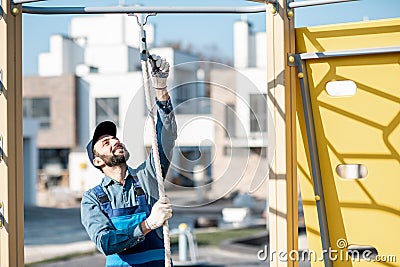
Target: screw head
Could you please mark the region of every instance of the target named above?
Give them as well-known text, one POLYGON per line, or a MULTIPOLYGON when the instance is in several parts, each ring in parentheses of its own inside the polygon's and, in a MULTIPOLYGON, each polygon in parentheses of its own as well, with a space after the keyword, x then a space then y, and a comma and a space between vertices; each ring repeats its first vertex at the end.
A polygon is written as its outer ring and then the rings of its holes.
POLYGON ((298 78, 302 79, 303 77, 304 79, 304 75, 301 71, 299 74, 298 72, 298 78))
POLYGON ((276 14, 277 13, 277 9, 276 9, 275 5, 274 5, 270 3, 269 3, 268 7, 269 5, 269 9, 272 14, 276 14))
POLYGON ((13 7, 11 10, 11 13, 14 15, 18 15, 19 13, 19 9, 17 7, 13 7))
POLYGON ((294 16, 294 12, 291 10, 287 12, 287 16, 290 18, 292 18, 294 16))
POLYGON ((288 61, 291 63, 293 63, 295 60, 294 56, 289 56, 288 61))
POLYGON ((319 195, 315 195, 315 200, 318 201, 320 200, 320 196, 319 195))

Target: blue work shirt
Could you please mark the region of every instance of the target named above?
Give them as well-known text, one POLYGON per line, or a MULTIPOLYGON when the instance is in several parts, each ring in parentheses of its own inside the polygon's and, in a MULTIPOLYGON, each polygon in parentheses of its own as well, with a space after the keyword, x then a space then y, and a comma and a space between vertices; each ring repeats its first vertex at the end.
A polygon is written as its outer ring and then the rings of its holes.
MULTIPOLYGON (((102 253, 109 255, 120 252, 129 248, 144 240, 144 236, 139 225, 132 226, 122 230, 117 230, 113 225, 111 221, 100 208, 100 204, 92 188, 83 194, 81 205, 81 221, 91 239, 102 253)), ((135 169, 128 167, 125 179, 124 185, 106 176, 102 179, 101 186, 108 196, 112 209, 129 207, 138 205, 135 198, 133 183, 134 179, 138 179, 141 186, 145 192, 149 204, 153 206, 158 198, 158 186, 153 156, 151 151, 145 162, 141 164, 135 169)), ((157 123, 156 127, 159 152, 163 176, 164 177, 169 167, 173 149, 177 135, 177 129, 171 101, 157 101, 157 123)), ((162 228, 156 229, 158 235, 162 238, 162 228)))

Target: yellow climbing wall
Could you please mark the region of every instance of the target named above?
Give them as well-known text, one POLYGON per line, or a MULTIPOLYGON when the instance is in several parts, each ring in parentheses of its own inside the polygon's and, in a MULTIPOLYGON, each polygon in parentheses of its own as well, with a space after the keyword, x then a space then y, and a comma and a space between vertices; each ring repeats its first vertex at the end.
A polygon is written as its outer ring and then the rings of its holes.
MULTIPOLYGON (((333 261, 333 266, 400 266, 400 53, 370 55, 307 60, 306 64, 317 142, 331 246, 333 250, 332 256, 337 255, 338 259, 333 261), (346 260, 347 245, 371 246, 377 249, 378 255, 387 257, 381 261, 346 260), (325 88, 327 82, 349 80, 356 82, 357 88, 355 95, 338 97, 329 95, 325 88), (360 179, 344 179, 339 176, 336 169, 339 164, 363 164, 367 170, 367 177, 360 179)), ((400 19, 384 20, 296 29, 296 53, 302 53, 388 47, 400 46, 400 19)), ((297 88, 297 164, 304 209, 309 249, 315 251, 318 257, 322 253, 315 197, 308 158, 307 139, 301 103, 300 86, 297 88)), ((312 266, 325 266, 321 260, 312 261, 312 266)))

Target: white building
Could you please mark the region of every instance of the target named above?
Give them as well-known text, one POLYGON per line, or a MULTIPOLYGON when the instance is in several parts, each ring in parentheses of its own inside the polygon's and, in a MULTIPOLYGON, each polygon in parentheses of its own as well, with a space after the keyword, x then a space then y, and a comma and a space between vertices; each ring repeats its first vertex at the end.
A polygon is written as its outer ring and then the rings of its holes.
MULTIPOLYGON (((265 33, 253 34, 247 21, 243 20, 234 24, 234 68, 211 63, 199 62, 197 57, 169 47, 154 47, 154 26, 146 25, 148 47, 150 52, 165 57, 172 65, 168 87, 174 103, 178 127, 178 138, 167 180, 167 187, 193 186, 194 170, 200 165, 204 166, 205 180, 213 180, 212 190, 208 192, 211 198, 221 197, 235 190, 249 191, 249 184, 255 184, 252 189, 262 188, 258 195, 264 198, 267 191, 258 172, 264 173, 267 166, 265 158, 266 144, 266 103, 263 96, 266 92, 266 48, 265 33), (226 132, 232 135, 226 139, 226 132), (222 91, 218 84, 226 88, 222 91), (242 158, 247 153, 247 159, 242 158), (230 155, 235 155, 233 161, 230 155)), ((78 147, 71 152, 69 158, 69 183, 72 190, 83 191, 99 183, 102 174, 90 165, 84 149, 98 123, 103 120, 113 120, 118 126, 118 135, 127 146, 132 156, 129 163, 132 167, 142 162, 151 146, 150 132, 146 123, 144 95, 138 47, 139 37, 139 29, 134 18, 124 15, 106 15, 95 17, 77 17, 72 19, 69 36, 52 36, 50 42, 50 52, 39 56, 39 75, 44 77, 74 74, 79 77, 77 84, 77 123, 78 147)))
POLYGON ((243 15, 242 20, 235 22, 234 27, 234 68, 226 67, 219 67, 212 70, 210 76, 211 83, 212 113, 215 119, 222 124, 217 126, 214 133, 216 145, 215 150, 215 160, 213 166, 213 178, 216 184, 212 186, 212 191, 215 197, 220 197, 228 194, 233 191, 248 193, 264 199, 268 194, 267 183, 267 173, 268 168, 266 155, 267 145, 273 145, 273 140, 267 140, 267 103, 266 98, 267 94, 266 47, 266 32, 252 33, 251 26, 243 15))
MULTIPOLYGON (((146 151, 151 145, 151 141, 149 127, 145 127, 145 111, 144 92, 142 86, 142 75, 138 49, 139 39, 139 28, 136 23, 136 19, 125 15, 107 15, 95 17, 79 17, 71 19, 70 36, 52 36, 50 42, 50 52, 39 56, 39 76, 56 76, 74 73, 79 77, 78 94, 78 111, 80 150, 70 153, 69 164, 70 189, 78 191, 83 191, 98 183, 102 175, 98 170, 92 168, 83 149, 90 138, 96 125, 103 120, 113 120, 118 126, 118 134, 127 146, 132 156, 129 163, 134 167, 145 159, 146 151)), ((190 126, 192 119, 199 111, 197 103, 188 103, 181 105, 185 100, 205 96, 204 88, 191 83, 197 80, 199 65, 197 57, 169 47, 151 48, 154 41, 154 28, 151 24, 145 27, 147 35, 147 43, 151 53, 160 55, 168 60, 172 67, 170 73, 169 83, 170 92, 175 106, 178 125, 185 127, 179 129, 180 135, 177 144, 187 153, 200 144, 201 140, 212 138, 213 127, 208 121, 196 120, 196 126, 204 130, 199 132, 190 126), (184 62, 194 62, 189 65, 184 62)), ((179 171, 172 168, 169 175, 173 177, 178 175, 179 171)), ((174 166, 178 166, 179 158, 174 158, 174 166)))
POLYGON ((251 25, 247 20, 246 15, 243 15, 241 20, 234 23, 234 67, 244 69, 250 68, 265 69, 267 65, 267 60, 266 36, 266 32, 259 32, 253 33, 251 30, 251 25))

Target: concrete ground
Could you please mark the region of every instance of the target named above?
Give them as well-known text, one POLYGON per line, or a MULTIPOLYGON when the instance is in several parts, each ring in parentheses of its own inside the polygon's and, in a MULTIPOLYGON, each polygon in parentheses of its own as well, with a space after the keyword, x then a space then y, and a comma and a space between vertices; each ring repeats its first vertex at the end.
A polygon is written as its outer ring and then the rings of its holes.
MULTIPOLYGON (((240 254, 222 249, 214 247, 199 248, 199 257, 204 264, 197 266, 220 267, 239 267, 262 266, 269 266, 265 264, 267 263, 257 260, 256 254, 252 255, 244 254, 240 254)), ((105 266, 105 259, 103 255, 96 253, 96 254, 88 256, 77 257, 67 261, 62 261, 40 265, 36 266, 47 267, 63 267, 72 266, 76 267, 105 266)))
MULTIPOLYGON (((200 247, 199 250, 199 258, 198 265, 185 265, 188 266, 196 266, 219 267, 240 267, 263 266, 270 266, 270 263, 267 261, 262 261, 258 260, 256 254, 239 253, 215 247, 200 247)), ((36 265, 34 266, 47 267, 68 267, 72 266, 77 267, 90 267, 105 266, 105 258, 102 254, 97 253, 90 255, 77 257, 71 258, 73 259, 59 261, 45 264, 36 265)), ((300 262, 298 267, 308 267, 311 265, 307 262, 300 262)), ((178 265, 178 261, 174 261, 175 266, 186 266, 184 265, 178 265)))

